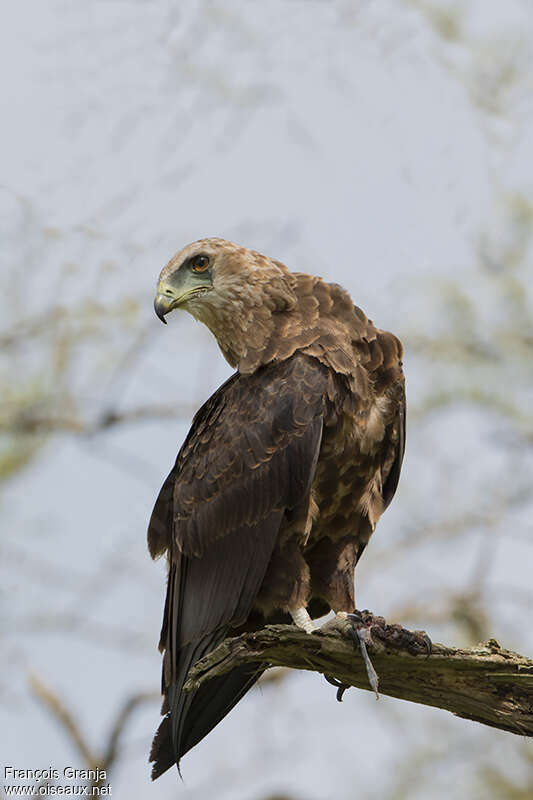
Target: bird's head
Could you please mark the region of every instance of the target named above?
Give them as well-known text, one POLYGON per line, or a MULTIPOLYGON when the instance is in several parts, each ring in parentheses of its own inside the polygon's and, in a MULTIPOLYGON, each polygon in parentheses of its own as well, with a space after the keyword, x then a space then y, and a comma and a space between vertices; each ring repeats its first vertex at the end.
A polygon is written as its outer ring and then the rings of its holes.
POLYGON ((221 248, 214 239, 206 239, 188 245, 173 257, 160 273, 154 305, 155 313, 161 321, 166 324, 165 316, 176 308, 181 307, 192 312, 199 300, 207 293, 214 291, 214 275, 216 267, 221 255, 221 248))
POLYGON ((263 329, 265 338, 273 314, 291 309, 296 302, 294 277, 284 265, 257 252, 218 238, 207 238, 188 245, 173 257, 161 272, 154 304, 156 314, 164 323, 166 315, 176 308, 182 308, 207 325, 215 335, 222 350, 229 362, 235 365, 250 346, 255 344, 263 329))

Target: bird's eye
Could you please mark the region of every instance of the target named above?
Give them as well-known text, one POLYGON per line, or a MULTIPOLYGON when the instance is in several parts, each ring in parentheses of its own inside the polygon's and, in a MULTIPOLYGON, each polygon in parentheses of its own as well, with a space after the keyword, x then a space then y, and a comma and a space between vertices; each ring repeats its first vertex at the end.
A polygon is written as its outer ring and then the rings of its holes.
POLYGON ((196 272, 202 272, 206 270, 209 264, 209 256, 201 254, 193 258, 192 263, 191 261, 192 270, 196 272))

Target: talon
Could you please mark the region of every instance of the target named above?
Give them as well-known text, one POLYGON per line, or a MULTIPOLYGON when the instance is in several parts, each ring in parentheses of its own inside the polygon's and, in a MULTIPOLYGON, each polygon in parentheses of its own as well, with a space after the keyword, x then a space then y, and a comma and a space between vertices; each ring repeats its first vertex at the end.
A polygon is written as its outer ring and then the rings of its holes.
POLYGON ((336 698, 338 702, 342 702, 343 697, 344 693, 347 689, 352 688, 348 685, 343 683, 334 677, 330 676, 324 674, 324 678, 325 678, 327 682, 336 687, 338 690, 336 694, 336 698))
POLYGON ((432 652, 432 642, 428 635, 423 631, 416 631, 414 632, 407 632, 403 634, 404 639, 406 642, 406 646, 409 652, 414 655, 419 655, 422 648, 425 652, 426 658, 429 658, 432 652))
POLYGON ((338 702, 342 702, 344 693, 347 689, 351 688, 350 686, 345 684, 341 684, 337 691, 336 698, 338 702))
POLYGON ((342 686, 342 682, 335 678, 331 676, 324 674, 323 676, 328 683, 338 688, 342 686))

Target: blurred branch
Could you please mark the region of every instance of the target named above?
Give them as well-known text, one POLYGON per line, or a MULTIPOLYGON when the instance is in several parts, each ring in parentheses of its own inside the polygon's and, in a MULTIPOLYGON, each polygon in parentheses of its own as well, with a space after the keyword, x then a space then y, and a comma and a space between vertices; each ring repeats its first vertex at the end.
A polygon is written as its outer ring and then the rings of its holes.
POLYGON ((423 402, 411 412, 411 418, 420 418, 433 412, 438 409, 455 405, 466 404, 474 406, 498 413, 504 418, 530 430, 533 425, 533 419, 530 414, 523 411, 518 403, 511 399, 489 392, 485 392, 477 387, 473 388, 468 387, 462 388, 454 387, 453 390, 440 389, 427 395, 423 402))
MULTIPOLYGON (((380 691, 386 695, 448 710, 458 716, 524 736, 533 736, 533 661, 504 649, 493 639, 468 651, 435 644, 431 655, 413 655, 412 643, 420 632, 413 634, 397 625, 389 625, 381 618, 362 611, 366 629, 370 634, 367 647, 379 677, 380 691)), ((354 651, 352 640, 347 636, 349 623, 337 618, 310 636, 293 626, 280 625, 268 626, 260 631, 225 640, 218 648, 195 664, 185 688, 191 690, 243 664, 259 662, 263 667, 278 666, 309 670, 335 677, 345 685, 371 690, 363 660, 354 651)))
POLYGON ((172 404, 174 405, 154 405, 142 406, 127 411, 109 410, 99 416, 96 420, 92 422, 73 416, 40 415, 37 411, 30 409, 22 409, 10 417, 0 420, 0 432, 27 434, 63 432, 92 435, 118 425, 148 420, 167 418, 174 418, 191 414, 195 410, 192 405, 172 404))
POLYGON ((0 348, 5 349, 20 344, 26 344, 28 340, 48 333, 58 325, 68 319, 68 311, 55 307, 35 317, 17 321, 16 328, 8 331, 0 331, 0 348))
POLYGON ((100 646, 106 646, 128 652, 145 652, 152 642, 152 638, 138 629, 127 630, 122 626, 115 626, 91 621, 82 615, 71 613, 55 613, 51 616, 37 614, 17 621, 16 628, 18 633, 42 634, 48 632, 66 634, 96 643, 100 646))
MULTIPOLYGON (((30 685, 34 694, 51 715, 56 719, 83 760, 85 768, 95 770, 104 770, 107 774, 116 761, 119 753, 120 739, 133 713, 142 703, 156 699, 159 695, 153 692, 142 692, 133 694, 125 700, 116 717, 101 753, 96 753, 87 742, 87 738, 73 714, 65 705, 58 695, 46 686, 36 676, 30 676, 30 685)), ((99 782, 96 778, 90 786, 97 786, 99 782)))
POLYGON ((428 603, 413 601, 393 609, 395 617, 408 620, 416 624, 420 622, 436 624, 454 623, 457 627, 462 639, 468 643, 480 642, 488 636, 489 618, 481 586, 474 586, 466 590, 442 592, 442 596, 433 600, 429 609, 428 603))
POLYGON ((37 341, 44 336, 54 335, 63 327, 68 328, 69 336, 78 340, 82 335, 98 333, 97 322, 111 320, 117 324, 127 322, 137 313, 139 304, 136 298, 130 297, 125 297, 117 304, 106 306, 90 298, 86 298, 68 308, 55 306, 40 314, 23 319, 19 319, 11 329, 0 331, 0 348, 5 349, 37 341))
POLYGON ((487 800, 491 799, 498 800, 505 797, 509 800, 529 800, 533 795, 533 751, 528 743, 523 743, 518 750, 520 769, 514 769, 511 775, 498 768, 494 762, 485 764, 479 771, 479 776, 483 798, 487 800))
POLYGON ((95 769, 97 766, 97 760, 93 755, 76 721, 73 716, 56 694, 48 688, 35 676, 30 676, 29 680, 31 689, 37 698, 57 720, 63 729, 88 768, 95 769))
POLYGON ((102 758, 102 767, 107 770, 114 764, 119 753, 119 745, 122 734, 128 723, 130 718, 140 704, 154 700, 159 700, 160 696, 158 692, 141 692, 133 695, 126 699, 121 707, 111 728, 102 758))

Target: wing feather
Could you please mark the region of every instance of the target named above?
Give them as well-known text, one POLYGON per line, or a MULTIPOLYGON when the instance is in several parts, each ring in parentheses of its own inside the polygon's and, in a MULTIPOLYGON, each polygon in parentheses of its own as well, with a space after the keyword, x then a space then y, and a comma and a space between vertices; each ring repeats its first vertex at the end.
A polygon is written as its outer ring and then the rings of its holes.
POLYGON ((394 496, 399 482, 400 475, 405 449, 406 423, 406 415, 405 398, 403 397, 398 406, 396 416, 392 425, 389 437, 391 444, 389 448, 388 463, 383 464, 386 477, 383 484, 382 492, 384 508, 388 507, 394 496))
POLYGON ((320 447, 328 371, 313 358, 298 354, 284 362, 266 367, 249 376, 235 375, 220 388, 198 412, 173 469, 163 485, 152 514, 148 533, 150 552, 155 556, 168 551, 170 567, 161 642, 164 654, 163 687, 166 713, 152 747, 153 777, 157 777, 179 759, 218 723, 261 674, 256 664, 233 672, 193 693, 181 691, 193 664, 223 641, 230 627, 237 627, 247 620, 261 586, 286 513, 300 504, 310 491, 320 447))

